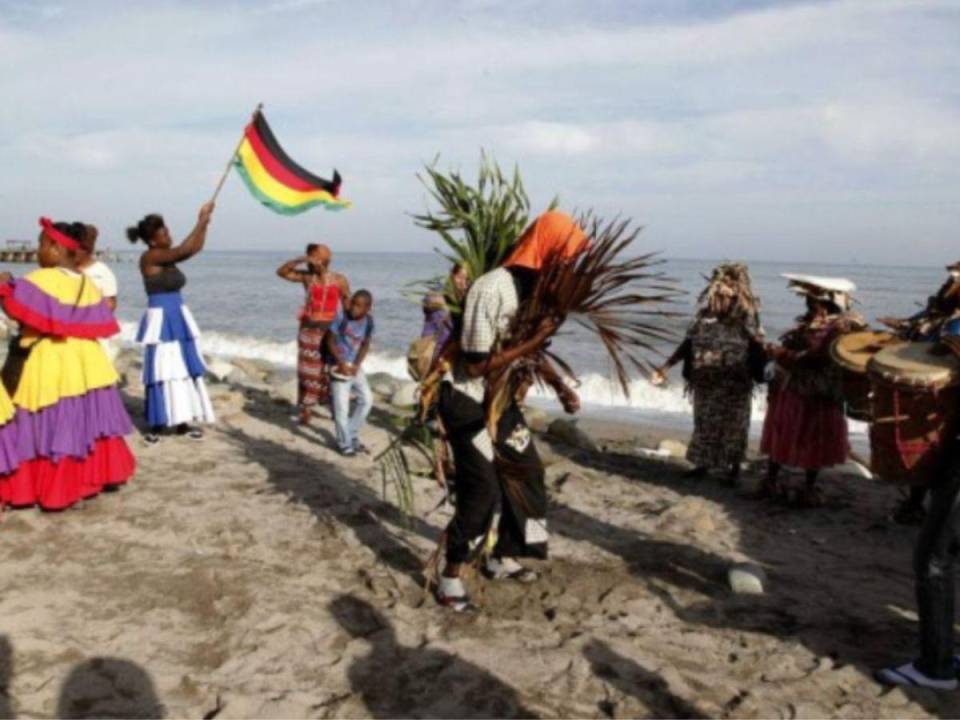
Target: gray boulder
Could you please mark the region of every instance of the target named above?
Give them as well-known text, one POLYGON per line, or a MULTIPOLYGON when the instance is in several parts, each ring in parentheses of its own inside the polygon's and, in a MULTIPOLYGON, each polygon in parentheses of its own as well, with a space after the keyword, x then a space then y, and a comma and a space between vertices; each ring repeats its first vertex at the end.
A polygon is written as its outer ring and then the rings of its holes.
POLYGON ((401 386, 401 382, 390 374, 382 373, 372 373, 367 375, 367 379, 373 393, 383 399, 390 400, 401 386))
POLYGON ((665 439, 660 442, 657 449, 660 453, 668 456, 674 458, 682 459, 686 457, 687 451, 688 449, 686 444, 682 442, 670 439, 665 439))
POLYGON ((236 357, 231 359, 231 364, 236 368, 240 370, 248 377, 253 380, 264 383, 269 375, 275 370, 274 364, 266 360, 236 357))
POLYGON ((595 441, 586 432, 579 428, 576 421, 564 418, 559 418, 554 420, 549 424, 547 432, 550 437, 558 441, 579 449, 594 452, 600 451, 595 441))
POLYGON ((525 406, 522 410, 526 423, 531 430, 538 433, 542 433, 547 432, 550 424, 550 418, 548 413, 540 408, 531 406, 525 406))
POLYGON ((236 369, 232 364, 221 358, 216 357, 207 362, 207 369, 211 376, 219 382, 223 382, 227 380, 231 374, 235 373, 236 369))
POLYGON ((393 406, 399 408, 407 408, 415 406, 418 402, 418 394, 419 386, 417 382, 411 382, 402 383, 393 394, 390 401, 393 406))

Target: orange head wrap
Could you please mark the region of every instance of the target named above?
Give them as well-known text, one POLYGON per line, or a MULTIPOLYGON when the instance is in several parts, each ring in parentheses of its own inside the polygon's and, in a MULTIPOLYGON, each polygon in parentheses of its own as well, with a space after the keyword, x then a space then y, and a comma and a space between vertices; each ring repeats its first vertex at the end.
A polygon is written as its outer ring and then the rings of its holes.
POLYGON ((586 249, 588 242, 587 235, 572 217, 558 210, 551 210, 542 214, 531 224, 518 241, 513 251, 504 263, 504 267, 523 267, 538 271, 552 258, 567 260, 573 258, 586 249))

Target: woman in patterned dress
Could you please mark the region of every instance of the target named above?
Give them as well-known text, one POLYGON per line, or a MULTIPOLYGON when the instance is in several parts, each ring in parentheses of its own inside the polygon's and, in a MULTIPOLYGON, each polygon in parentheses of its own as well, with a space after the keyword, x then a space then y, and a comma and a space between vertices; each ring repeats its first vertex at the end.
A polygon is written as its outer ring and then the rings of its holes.
POLYGON ((329 269, 332 258, 331 248, 321 244, 309 244, 306 249, 306 255, 287 262, 277 270, 277 275, 285 280, 302 284, 306 293, 306 302, 300 314, 300 325, 298 335, 298 405, 301 411, 300 424, 309 424, 313 407, 329 402, 329 378, 323 358, 323 340, 327 330, 343 309, 350 296, 349 283, 344 276, 329 269))
POLYGON ((655 385, 665 382, 667 370, 679 362, 684 361, 684 374, 692 400, 694 417, 694 430, 686 457, 694 466, 687 476, 703 477, 713 468, 726 468, 730 484, 736 484, 747 447, 754 380, 751 370, 751 344, 759 344, 758 302, 753 294, 748 268, 740 264, 722 264, 715 269, 699 300, 699 308, 683 342, 654 376, 655 385))

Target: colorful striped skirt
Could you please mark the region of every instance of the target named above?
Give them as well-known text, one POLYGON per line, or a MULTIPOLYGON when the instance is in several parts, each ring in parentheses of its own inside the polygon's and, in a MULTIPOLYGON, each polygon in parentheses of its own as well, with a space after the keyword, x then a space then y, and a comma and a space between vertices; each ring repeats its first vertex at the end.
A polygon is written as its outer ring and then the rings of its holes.
POLYGON ((329 403, 329 377, 327 365, 324 358, 323 339, 331 323, 327 321, 302 320, 298 335, 298 359, 297 363, 298 385, 298 406, 308 407, 329 403))
POLYGON ((148 425, 153 428, 174 427, 182 424, 215 422, 215 417, 203 377, 206 367, 197 344, 200 332, 190 311, 183 303, 180 291, 148 294, 148 308, 140 324, 137 341, 144 346, 143 381, 145 389, 145 414, 148 425))
POLYGON ((0 465, 8 466, 10 461, 6 435, 12 425, 15 432, 16 461, 20 464, 12 473, 0 479, 0 500, 14 506, 38 505, 49 510, 64 509, 82 499, 94 496, 107 487, 126 483, 135 470, 135 461, 123 437, 134 430, 116 385, 118 377, 100 343, 95 339, 39 337, 24 342, 32 342, 13 400, 15 410, 14 421, 0 429, 0 465))

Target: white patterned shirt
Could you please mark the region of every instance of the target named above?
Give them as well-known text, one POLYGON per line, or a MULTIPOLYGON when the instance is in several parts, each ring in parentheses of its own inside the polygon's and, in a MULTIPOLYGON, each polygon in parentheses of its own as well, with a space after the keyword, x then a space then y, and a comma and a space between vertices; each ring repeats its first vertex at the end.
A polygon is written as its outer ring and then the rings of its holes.
MULTIPOLYGON (((519 308, 519 299, 515 282, 511 273, 502 267, 478 277, 469 289, 465 304, 460 344, 462 352, 469 355, 486 355, 494 352, 504 339, 512 321, 519 308)), ((460 358, 449 378, 455 388, 479 402, 484 401, 485 381, 483 377, 473 378, 466 375, 463 368, 464 359, 460 358)))

